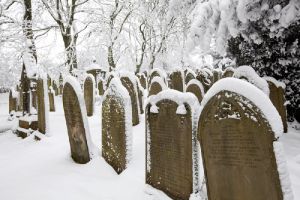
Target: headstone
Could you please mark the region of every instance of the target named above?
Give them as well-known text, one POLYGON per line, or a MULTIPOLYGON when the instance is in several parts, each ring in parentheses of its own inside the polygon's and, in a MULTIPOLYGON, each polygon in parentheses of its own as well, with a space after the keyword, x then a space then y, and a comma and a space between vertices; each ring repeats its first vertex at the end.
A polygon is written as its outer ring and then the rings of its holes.
POLYGON ((284 104, 285 104, 285 98, 284 94, 285 94, 284 90, 285 86, 281 84, 277 84, 276 86, 276 83, 280 83, 273 78, 269 77, 268 76, 267 80, 269 87, 270 93, 269 95, 270 99, 281 117, 284 129, 284 131, 286 134, 288 130, 287 119, 286 108, 284 104))
POLYGON ((9 93, 9 114, 14 111, 15 113, 17 110, 17 99, 16 95, 18 95, 18 93, 12 88, 9 93))
POLYGON ((213 83, 214 83, 221 79, 222 71, 217 69, 214 69, 213 72, 213 83))
POLYGON ((175 71, 171 73, 170 76, 170 84, 171 82, 170 87, 172 89, 177 90, 181 92, 183 92, 183 73, 180 71, 175 71))
MULTIPOLYGON (((207 98, 202 103, 203 109, 200 115, 198 126, 198 139, 201 145, 201 149, 207 189, 208 195, 208 199, 257 200, 261 200, 270 199, 274 200, 283 199, 283 194, 280 181, 288 179, 287 177, 280 179, 278 170, 283 169, 283 166, 277 167, 275 154, 273 148, 278 146, 277 138, 282 132, 282 128, 276 128, 280 122, 280 118, 276 110, 268 98, 259 90, 247 82, 231 78, 227 78, 219 81, 211 88, 207 98), (272 124, 268 121, 272 119, 272 124), (256 100, 258 96, 260 100, 256 100)), ((280 174, 283 174, 281 170, 280 174)))
POLYGON ((187 97, 194 98, 195 104, 198 104, 197 100, 193 95, 172 90, 166 90, 155 96, 151 96, 149 103, 146 108, 146 147, 147 151, 146 158, 146 183, 157 189, 161 190, 173 199, 178 200, 188 200, 191 194, 194 190, 195 181, 197 182, 198 178, 194 178, 197 170, 193 171, 194 163, 198 163, 197 156, 193 157, 194 152, 198 150, 194 146, 194 140, 196 136, 192 124, 192 111, 191 107, 188 103, 183 101, 178 104, 175 102, 179 99, 184 99, 187 97), (177 100, 168 98, 172 96, 178 96, 177 100), (151 101, 156 97, 155 103, 151 101), (162 98, 157 98, 157 96, 162 98))
POLYGON ((223 73, 222 78, 231 77, 233 76, 234 72, 234 68, 230 67, 229 67, 225 69, 223 73))
POLYGON ((91 142, 90 139, 88 123, 86 115, 86 111, 83 94, 82 96, 80 85, 74 77, 67 77, 66 82, 64 86, 63 93, 63 104, 66 122, 71 150, 71 156, 76 163, 84 164, 90 161, 91 156, 90 155, 90 146, 91 142))
POLYGON ((50 112, 55 112, 55 106, 54 91, 51 89, 50 89, 48 94, 49 96, 49 104, 50 112))
POLYGON ((140 73, 138 77, 140 82, 140 83, 143 88, 146 89, 147 85, 146 82, 146 78, 144 74, 142 72, 141 75, 140 73))
POLYGON ((185 84, 186 84, 191 80, 196 78, 192 72, 188 71, 187 72, 185 78, 185 84))
POLYGON ((103 81, 101 80, 99 80, 98 85, 98 93, 101 97, 104 93, 104 88, 103 81))
POLYGON ((131 155, 132 143, 132 128, 131 119, 132 115, 131 100, 127 90, 124 87, 118 78, 113 78, 111 82, 110 86, 105 94, 102 105, 102 155, 105 160, 111 165, 118 174, 125 170, 130 160, 131 155))
POLYGON ((212 80, 212 75, 210 71, 207 70, 209 69, 203 70, 205 69, 201 70, 200 69, 199 73, 198 73, 196 78, 201 82, 204 88, 204 92, 206 93, 209 89, 213 83, 212 80))
POLYGON ((120 78, 123 85, 127 90, 129 94, 131 99, 132 111, 132 122, 133 126, 139 124, 139 112, 138 101, 138 97, 136 85, 131 81, 134 80, 134 77, 132 80, 128 77, 124 76, 120 78))
POLYGON ((40 78, 37 82, 37 91, 38 109, 38 131, 41 133, 45 134, 46 132, 47 113, 46 106, 45 106, 47 102, 45 102, 48 98, 48 92, 47 94, 48 88, 47 83, 47 79, 43 80, 45 79, 40 78))
POLYGON ((163 81, 166 85, 167 84, 166 82, 166 78, 167 76, 165 72, 158 68, 155 68, 151 71, 150 76, 148 82, 148 86, 149 88, 155 76, 156 77, 160 77, 163 81))
POLYGON ((165 84, 161 78, 162 77, 154 77, 151 83, 149 90, 148 96, 155 95, 162 91, 163 90, 167 89, 166 85, 165 84))
POLYGON ((55 81, 53 81, 53 89, 56 97, 59 93, 58 87, 55 81))
POLYGON ((140 83, 138 77, 136 80, 137 84, 138 100, 139 104, 139 108, 140 114, 143 114, 144 112, 144 105, 143 98, 144 100, 143 95, 143 88, 140 83))
POLYGON ((86 78, 84 82, 84 98, 86 106, 87 112, 87 116, 92 116, 94 112, 94 95, 94 78, 90 73, 86 78))
POLYGON ((194 79, 192 80, 188 83, 188 84, 186 88, 186 92, 189 92, 194 94, 197 98, 200 104, 202 100, 204 95, 204 88, 201 82, 195 79, 194 79))

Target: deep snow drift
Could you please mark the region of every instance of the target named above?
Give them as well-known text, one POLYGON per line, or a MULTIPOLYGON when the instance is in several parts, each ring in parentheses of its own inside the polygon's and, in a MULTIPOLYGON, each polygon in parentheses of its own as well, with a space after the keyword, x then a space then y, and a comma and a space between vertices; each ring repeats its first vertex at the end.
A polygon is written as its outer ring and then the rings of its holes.
MULTIPOLYGON (((169 199, 166 195, 145 185, 145 137, 144 116, 141 116, 141 123, 137 126, 133 127, 133 150, 132 160, 126 170, 119 175, 107 164, 101 156, 101 131, 100 106, 98 101, 97 103, 94 116, 88 118, 91 136, 93 142, 98 148, 98 154, 86 165, 77 164, 70 158, 70 149, 64 115, 62 105, 61 97, 56 97, 56 112, 49 112, 51 137, 45 137, 40 141, 35 141, 32 136, 25 139, 19 138, 10 131, 1 132, 14 124, 11 121, 8 125, 6 122, 8 115, 8 94, 0 94, 0 175, 1 179, 0 184, 0 199, 7 200, 32 200, 36 199, 51 200, 69 199, 76 200, 86 200, 164 200, 169 199)), ((295 130, 289 125, 289 133, 283 135, 280 140, 283 144, 295 200, 300 199, 300 130, 295 130)))

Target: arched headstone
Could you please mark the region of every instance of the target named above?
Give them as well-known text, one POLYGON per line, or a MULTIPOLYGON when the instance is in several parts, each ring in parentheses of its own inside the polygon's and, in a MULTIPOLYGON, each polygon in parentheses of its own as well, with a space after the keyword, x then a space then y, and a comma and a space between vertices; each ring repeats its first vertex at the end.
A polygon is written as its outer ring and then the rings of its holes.
POLYGON ((193 170, 194 163, 198 163, 197 149, 195 141, 196 135, 195 131, 196 129, 193 125, 193 114, 192 106, 199 105, 195 96, 188 93, 182 93, 175 90, 165 90, 157 95, 151 96, 148 104, 146 108, 146 147, 147 151, 146 158, 146 183, 164 192, 173 199, 188 200, 190 196, 196 189, 198 182, 198 173, 197 169, 193 170))
POLYGON ((87 116, 92 116, 94 112, 94 94, 95 96, 94 87, 94 78, 90 73, 86 78, 84 82, 84 96, 87 112, 87 116))
POLYGON ((171 81, 170 88, 176 90, 177 90, 181 92, 183 92, 184 85, 183 78, 183 72, 181 71, 175 71, 170 74, 170 83, 171 81))
POLYGON ((222 75, 222 78, 231 77, 233 76, 234 72, 234 68, 230 67, 227 67, 224 71, 222 75))
POLYGON ((91 157, 90 149, 91 147, 91 141, 90 137, 85 105, 84 98, 81 90, 80 85, 77 80, 73 77, 67 77, 66 80, 63 91, 63 104, 66 122, 68 132, 69 140, 71 151, 71 156, 76 163, 84 164, 90 161, 91 157))
POLYGON ((158 68, 155 68, 151 70, 148 82, 148 87, 150 87, 150 85, 152 82, 154 77, 160 77, 163 81, 166 85, 167 84, 166 82, 166 78, 167 76, 165 72, 165 71, 162 70, 158 68))
POLYGON ((102 105, 102 155, 105 160, 113 167, 115 171, 119 174, 126 168, 130 160, 131 155, 132 143, 132 126, 131 119, 132 115, 131 100, 127 90, 122 84, 118 78, 112 78, 110 86, 105 93, 102 105))
POLYGON ((204 88, 202 84, 202 83, 195 79, 192 80, 187 84, 186 91, 187 92, 193 93, 197 98, 200 104, 202 100, 204 95, 204 88))
POLYGON ((196 78, 195 73, 193 71, 189 70, 189 72, 188 70, 185 76, 185 84, 186 84, 191 80, 196 78))
POLYGON ((151 83, 149 90, 148 96, 155 95, 162 91, 163 90, 167 89, 167 87, 161 78, 162 77, 154 77, 151 83))
POLYGON ((222 73, 222 71, 218 69, 214 69, 212 73, 213 73, 213 83, 214 83, 221 79, 222 73))
POLYGON ((212 80, 212 73, 207 69, 204 69, 200 70, 196 78, 201 82, 204 88, 204 92, 206 93, 209 89, 213 83, 212 80))
POLYGON ((262 200, 266 199, 279 200, 285 199, 283 195, 288 196, 293 195, 287 183, 288 178, 282 157, 277 139, 283 131, 279 115, 269 99, 263 92, 247 82, 238 79, 230 78, 226 78, 215 83, 205 96, 202 102, 203 109, 200 115, 198 126, 198 139, 201 145, 201 149, 207 189, 208 195, 208 199, 237 199, 249 200, 258 199, 262 200), (279 168, 277 163, 281 163, 279 168))
POLYGON ((130 78, 126 76, 122 76, 124 77, 121 77, 121 81, 123 85, 127 90, 129 94, 131 99, 132 109, 132 122, 133 126, 139 124, 139 110, 138 99, 137 88, 135 84, 132 82, 135 80, 134 78, 130 79, 130 78))
POLYGON ((267 80, 269 87, 270 93, 269 95, 270 99, 281 117, 285 133, 288 131, 287 118, 285 103, 285 95, 284 97, 285 92, 284 91, 285 85, 283 84, 271 77, 263 77, 267 80))

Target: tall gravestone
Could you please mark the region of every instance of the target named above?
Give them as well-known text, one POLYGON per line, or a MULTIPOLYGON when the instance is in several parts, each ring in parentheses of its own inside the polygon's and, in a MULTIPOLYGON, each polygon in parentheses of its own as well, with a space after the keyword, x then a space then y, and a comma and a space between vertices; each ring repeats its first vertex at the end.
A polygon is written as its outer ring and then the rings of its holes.
POLYGON ((194 177, 193 170, 193 165, 194 161, 197 157, 193 159, 193 153, 195 150, 192 139, 196 137, 193 131, 192 120, 192 113, 191 106, 185 102, 175 102, 179 99, 183 99, 188 96, 195 100, 195 104, 199 104, 194 96, 187 94, 178 92, 174 95, 168 92, 171 90, 166 90, 157 95, 159 98, 151 95, 149 103, 146 108, 146 146, 147 150, 146 159, 146 183, 166 193, 167 195, 176 200, 188 200, 193 191, 194 181, 198 179, 194 177), (170 99, 171 96, 178 96, 178 99, 170 99), (152 99, 157 99, 154 103, 152 99))
POLYGON ((17 92, 12 89, 11 89, 9 93, 9 114, 14 111, 17 111, 17 97, 16 99, 17 92))
POLYGON ((201 145, 202 156, 208 195, 209 200, 219 199, 244 200, 261 200, 270 199, 274 200, 283 199, 283 192, 281 186, 281 181, 288 178, 280 179, 276 161, 276 157, 274 148, 278 145, 277 138, 282 132, 282 128, 276 128, 280 122, 279 115, 268 98, 259 90, 247 82, 236 79, 228 78, 219 81, 210 89, 204 102, 202 102, 203 109, 200 115, 198 126, 198 139, 201 145), (261 100, 256 100, 258 95, 261 100), (269 120, 273 120, 271 125, 269 120))
POLYGON ((148 96, 155 95, 162 91, 163 90, 167 89, 166 85, 165 84, 161 78, 162 77, 154 77, 151 83, 149 90, 148 96))
POLYGON ((86 110, 84 100, 79 83, 77 81, 74 77, 68 77, 64 86, 63 93, 63 104, 66 122, 68 132, 69 140, 71 151, 71 156, 76 163, 84 164, 90 161, 91 158, 90 153, 90 145, 91 143, 89 133, 89 128, 87 123, 86 110))
POLYGON ((183 92, 183 84, 184 86, 183 77, 183 73, 180 71, 175 71, 170 74, 170 84, 171 82, 170 87, 172 89, 177 90, 181 92, 183 92))
POLYGON ((285 94, 284 90, 284 86, 282 84, 278 84, 276 85, 275 83, 279 82, 272 78, 267 79, 267 80, 269 87, 270 93, 269 95, 270 99, 281 117, 285 133, 288 131, 287 118, 285 103, 285 98, 284 94, 285 94))
POLYGON ((194 94, 197 98, 200 104, 202 100, 204 95, 204 88, 201 82, 195 79, 194 79, 192 80, 188 83, 188 84, 186 88, 186 92, 189 92, 194 94))
POLYGON ((122 84, 127 90, 129 94, 131 99, 132 115, 132 122, 133 126, 138 125, 139 123, 139 115, 138 98, 137 89, 136 85, 132 82, 134 79, 135 78, 130 79, 129 77, 124 76, 120 78, 122 79, 121 80, 122 84))
POLYGON ((131 100, 127 90, 124 87, 118 78, 113 78, 111 82, 110 86, 105 94, 102 105, 102 155, 105 160, 111 165, 118 174, 125 170, 130 160, 132 145, 132 138, 131 134, 132 130, 131 117, 132 117, 131 100))
POLYGON ((94 112, 94 95, 94 78, 93 76, 89 74, 86 78, 84 82, 84 98, 86 106, 87 112, 87 116, 92 116, 94 112))
POLYGON ((43 80, 45 79, 40 78, 37 82, 37 93, 38 111, 38 131, 41 133, 45 134, 46 132, 46 112, 47 112, 46 109, 45 101, 47 97, 48 86, 47 85, 47 79, 43 80))
POLYGON ((98 85, 98 93, 101 97, 104 93, 104 88, 103 81, 101 80, 99 80, 98 85))
POLYGON ((54 99, 55 94, 54 89, 53 91, 52 85, 49 90, 49 94, 48 92, 49 98, 49 104, 50 112, 55 112, 55 97, 54 99))
POLYGON ((140 114, 143 114, 144 113, 144 109, 143 94, 143 87, 142 87, 138 78, 136 78, 137 86, 138 97, 139 107, 140 114))
POLYGON ((142 73, 138 75, 139 80, 141 85, 145 90, 147 85, 146 82, 146 78, 144 74, 145 73, 142 73))

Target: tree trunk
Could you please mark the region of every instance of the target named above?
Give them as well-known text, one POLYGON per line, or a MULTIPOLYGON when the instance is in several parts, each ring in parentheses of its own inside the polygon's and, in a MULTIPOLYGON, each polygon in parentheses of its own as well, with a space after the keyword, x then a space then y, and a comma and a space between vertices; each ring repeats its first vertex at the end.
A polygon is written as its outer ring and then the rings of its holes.
POLYGON ((69 68, 69 72, 71 73, 73 69, 77 69, 77 62, 76 45, 77 37, 73 36, 71 33, 71 28, 67 28, 66 31, 66 33, 62 33, 62 35, 64 43, 65 50, 66 56, 66 63, 69 68))

